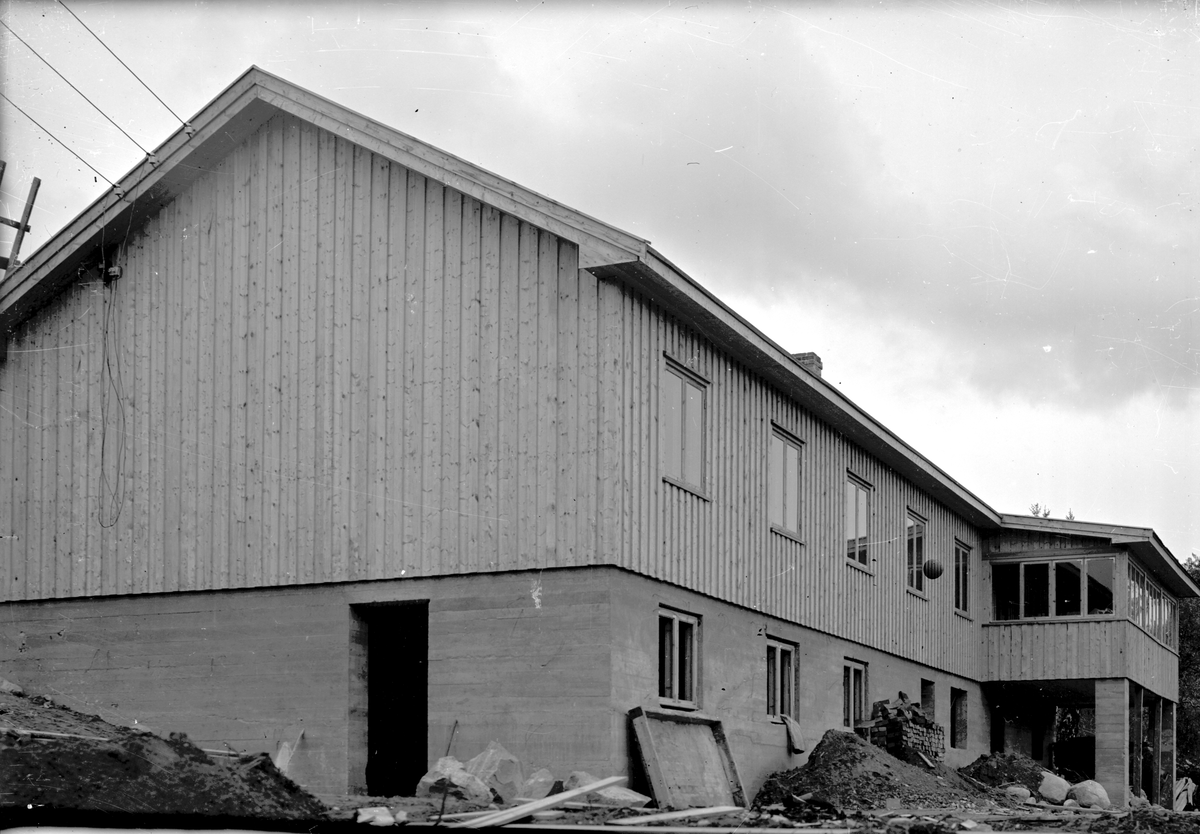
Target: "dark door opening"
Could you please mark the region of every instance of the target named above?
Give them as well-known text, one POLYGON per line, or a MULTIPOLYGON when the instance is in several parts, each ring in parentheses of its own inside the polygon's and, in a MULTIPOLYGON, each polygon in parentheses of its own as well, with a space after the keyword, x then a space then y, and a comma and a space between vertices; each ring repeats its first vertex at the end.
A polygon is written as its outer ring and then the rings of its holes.
POLYGON ((367 736, 366 789, 371 796, 412 795, 420 778, 427 771, 428 714, 428 602, 422 601, 355 607, 366 629, 367 736))

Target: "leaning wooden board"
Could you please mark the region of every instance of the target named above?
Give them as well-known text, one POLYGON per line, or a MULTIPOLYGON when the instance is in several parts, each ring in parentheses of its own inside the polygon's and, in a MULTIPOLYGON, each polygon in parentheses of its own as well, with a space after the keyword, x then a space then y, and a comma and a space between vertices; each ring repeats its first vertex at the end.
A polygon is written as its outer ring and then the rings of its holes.
POLYGON ((643 765, 659 808, 681 809, 726 806, 746 807, 745 795, 720 720, 698 713, 679 713, 636 707, 630 712, 643 765))

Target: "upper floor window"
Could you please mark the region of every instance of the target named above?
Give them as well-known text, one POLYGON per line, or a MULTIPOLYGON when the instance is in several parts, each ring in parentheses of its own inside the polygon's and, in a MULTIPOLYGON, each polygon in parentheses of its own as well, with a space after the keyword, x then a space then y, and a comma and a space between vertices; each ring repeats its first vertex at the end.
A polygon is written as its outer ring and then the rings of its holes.
POLYGON ((964 613, 970 613, 970 564, 971 550, 965 544, 955 541, 954 570, 954 603, 955 609, 964 613))
POLYGON ((660 608, 658 620, 659 630, 659 697, 665 704, 676 706, 697 707, 696 679, 699 618, 684 613, 660 608))
POLYGON ((1176 648, 1176 602, 1151 580, 1140 568, 1130 562, 1129 569, 1130 576, 1129 587, 1129 618, 1152 636, 1172 648, 1176 648))
POLYGON ((772 716, 795 716, 795 645, 768 638, 766 651, 767 669, 767 713, 772 716))
POLYGON ((849 475, 845 483, 844 510, 844 524, 847 558, 865 566, 868 564, 868 550, 867 546, 870 511, 870 488, 863 482, 849 475))
POLYGON ((699 491, 704 491, 704 466, 706 387, 703 382, 675 364, 668 362, 661 377, 661 391, 660 440, 664 476, 680 484, 699 491))
POLYGON ((769 521, 772 526, 794 534, 800 535, 800 490, 801 446, 799 441, 777 429, 771 434, 768 466, 769 488, 768 493, 769 521))
POLYGON ((907 587, 923 593, 924 575, 924 551, 926 522, 910 511, 906 518, 907 566, 907 587))
POLYGON ((1008 620, 1056 617, 1112 615, 1113 611, 1113 557, 1069 558, 1045 561, 1000 563, 992 565, 992 584, 995 620, 1008 620))

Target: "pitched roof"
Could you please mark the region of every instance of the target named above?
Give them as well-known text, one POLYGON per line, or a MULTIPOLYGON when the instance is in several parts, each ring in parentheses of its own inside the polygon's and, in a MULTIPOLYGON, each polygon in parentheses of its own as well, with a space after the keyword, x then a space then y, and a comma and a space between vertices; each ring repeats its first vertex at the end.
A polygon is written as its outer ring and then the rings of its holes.
MULTIPOLYGON (((969 522, 987 531, 1007 526, 1000 514, 822 379, 803 369, 787 350, 778 345, 641 239, 362 115, 256 67, 251 67, 141 162, 0 283, 0 360, 9 333, 76 278, 78 265, 95 253, 108 229, 124 231, 142 223, 270 119, 284 112, 321 127, 388 159, 579 245, 581 267, 621 284, 665 308, 867 452, 969 522)), ((1176 574, 1182 569, 1152 532, 1148 531, 1176 574)))

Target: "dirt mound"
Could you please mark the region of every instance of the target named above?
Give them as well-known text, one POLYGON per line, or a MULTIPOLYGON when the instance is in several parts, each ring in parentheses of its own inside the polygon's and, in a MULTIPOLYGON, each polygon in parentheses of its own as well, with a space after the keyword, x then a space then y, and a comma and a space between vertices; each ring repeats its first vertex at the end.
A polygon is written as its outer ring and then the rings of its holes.
POLYGON ((22 697, 0 692, 0 766, 0 807, 46 806, 52 808, 158 815, 196 815, 264 819, 319 819, 325 812, 325 806, 279 772, 265 753, 221 762, 214 760, 179 733, 165 739, 149 733, 109 724, 94 716, 79 714, 39 696, 22 697), (39 737, 55 733, 71 737, 39 737))
POLYGON ((902 807, 986 807, 990 801, 988 795, 960 777, 955 771, 940 764, 933 769, 910 765, 871 745, 854 734, 829 730, 813 750, 807 763, 799 768, 773 774, 755 797, 754 807, 758 809, 777 804, 790 805, 793 797, 811 793, 843 810, 886 808, 889 799, 898 801, 902 807))
POLYGON ((973 763, 961 769, 963 773, 989 786, 998 787, 1013 784, 1022 785, 1035 794, 1042 782, 1042 774, 1046 769, 1039 763, 1017 752, 1007 752, 981 756, 973 763))

